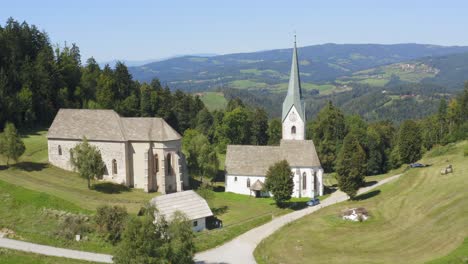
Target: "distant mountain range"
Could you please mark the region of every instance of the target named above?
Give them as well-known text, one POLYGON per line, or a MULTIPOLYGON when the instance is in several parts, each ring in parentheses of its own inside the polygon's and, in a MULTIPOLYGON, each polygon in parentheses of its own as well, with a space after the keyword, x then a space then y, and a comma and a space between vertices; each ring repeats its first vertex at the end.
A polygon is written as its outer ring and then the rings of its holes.
POLYGON ((126 59, 119 60, 117 59, 109 61, 99 62, 100 67, 102 68, 107 64, 112 68, 114 68, 116 63, 120 61, 124 63, 127 67, 136 67, 144 65, 155 62, 172 59, 172 58, 176 58, 185 56, 206 57, 210 57, 215 56, 218 54, 204 53, 199 53, 201 54, 181 55, 176 55, 168 57, 166 57, 158 59, 138 60, 124 60, 126 59))
MULTIPOLYGON (((302 47, 298 49, 300 64, 301 77, 305 89, 316 89, 323 92, 338 87, 343 87, 347 83, 355 81, 383 86, 392 78, 401 76, 403 81, 410 81, 412 77, 417 82, 431 79, 440 84, 459 85, 461 79, 468 78, 467 74, 468 60, 464 59, 468 52, 468 46, 442 46, 422 44, 395 44, 391 45, 373 44, 324 44, 302 47), (412 71, 414 76, 405 76, 412 71), (404 61, 411 65, 404 66, 404 61), (415 68, 411 64, 419 64, 415 68), (454 72, 452 67, 457 67, 454 72)), ((141 81, 149 81, 154 78, 159 78, 163 83, 167 83, 171 88, 189 91, 205 91, 218 87, 257 90, 267 90, 271 92, 281 92, 286 89, 290 67, 292 49, 278 49, 274 50, 212 56, 186 56, 171 58, 128 68, 134 78, 141 81)))

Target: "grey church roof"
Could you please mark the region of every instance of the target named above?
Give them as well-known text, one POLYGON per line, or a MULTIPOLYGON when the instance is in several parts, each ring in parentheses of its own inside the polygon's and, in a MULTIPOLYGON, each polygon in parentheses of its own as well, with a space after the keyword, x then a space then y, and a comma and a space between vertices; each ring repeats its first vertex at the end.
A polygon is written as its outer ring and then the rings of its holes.
POLYGON ((294 44, 290 77, 287 94, 285 99, 283 103, 282 116, 282 121, 284 121, 292 107, 295 106, 300 117, 305 123, 305 105, 302 96, 299 68, 299 64, 297 53, 296 40, 294 44))
POLYGON ((279 161, 286 159, 292 167, 319 167, 321 166, 314 144, 312 140, 282 140, 279 146, 262 146, 240 145, 228 145, 227 149, 225 169, 228 175, 264 176, 270 166, 279 161))
POLYGON ((158 196, 152 199, 150 203, 156 206, 160 214, 164 215, 166 219, 170 220, 173 215, 177 210, 183 213, 191 220, 212 216, 213 214, 205 200, 195 192, 191 190, 179 192, 158 196))
POLYGON ((68 109, 60 109, 57 114, 48 132, 47 137, 57 139, 81 139, 85 137, 90 140, 113 141, 166 141, 177 140, 181 138, 179 134, 161 118, 127 118, 121 117, 113 110, 68 109))

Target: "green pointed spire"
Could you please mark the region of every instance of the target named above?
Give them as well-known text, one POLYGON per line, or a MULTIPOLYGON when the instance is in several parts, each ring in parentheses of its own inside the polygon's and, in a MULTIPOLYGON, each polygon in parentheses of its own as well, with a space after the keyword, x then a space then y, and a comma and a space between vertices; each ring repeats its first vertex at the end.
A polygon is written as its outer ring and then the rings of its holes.
POLYGON ((283 122, 293 105, 295 107, 303 122, 306 122, 305 117, 305 107, 302 95, 300 80, 299 69, 299 65, 297 53, 296 40, 296 36, 294 36, 295 40, 294 41, 294 46, 293 50, 292 61, 288 91, 285 99, 283 103, 282 120, 283 122))

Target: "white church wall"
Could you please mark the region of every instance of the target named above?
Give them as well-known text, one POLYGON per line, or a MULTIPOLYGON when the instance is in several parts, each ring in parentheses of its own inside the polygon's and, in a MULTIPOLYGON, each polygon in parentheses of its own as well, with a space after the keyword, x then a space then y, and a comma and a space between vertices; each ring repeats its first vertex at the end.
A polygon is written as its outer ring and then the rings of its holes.
POLYGON ((249 178, 250 180, 250 184, 252 185, 258 180, 259 180, 264 183, 265 181, 265 177, 263 176, 256 176, 236 175, 226 175, 225 184, 225 190, 226 192, 230 192, 247 195, 254 195, 254 191, 253 193, 248 186, 247 188, 247 182, 249 178))
POLYGON ((291 109, 283 122, 282 127, 282 139, 289 140, 304 140, 305 138, 305 128, 304 121, 302 120, 295 107, 293 106, 291 109), (296 129, 296 133, 294 134, 291 132, 293 125, 296 129))
MULTIPOLYGON (((87 141, 92 145, 95 146, 100 150, 103 161, 106 166, 106 173, 103 178, 105 180, 109 180, 118 183, 126 184, 126 171, 127 171, 125 143, 121 142, 87 141), (117 167, 117 174, 112 174, 112 160, 116 159, 117 167)), ((48 152, 49 162, 53 165, 66 170, 72 171, 73 169, 70 160, 70 150, 80 143, 80 140, 48 139, 48 152), (59 145, 61 149, 61 156, 59 153, 59 145)))

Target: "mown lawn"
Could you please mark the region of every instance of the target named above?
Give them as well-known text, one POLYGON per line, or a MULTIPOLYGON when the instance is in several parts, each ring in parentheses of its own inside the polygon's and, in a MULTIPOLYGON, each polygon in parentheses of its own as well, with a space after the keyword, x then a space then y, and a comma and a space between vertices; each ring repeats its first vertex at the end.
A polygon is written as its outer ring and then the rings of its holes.
MULTIPOLYGON (((257 198, 249 196, 232 193, 220 192, 213 192, 213 196, 208 202, 213 211, 223 223, 223 228, 204 231, 196 234, 196 241, 197 251, 202 251, 214 247, 230 240, 253 228, 261 225, 272 220, 273 218, 305 207, 305 204, 309 198, 293 198, 289 203, 289 207, 285 208, 278 208, 272 198, 257 198)), ((325 195, 320 199, 324 199, 329 195, 325 195)))
POLYGON ((116 193, 106 193, 105 190, 101 192, 93 190, 88 190, 86 180, 82 178, 76 173, 63 170, 55 167, 48 164, 46 131, 41 131, 27 136, 23 139, 26 146, 26 152, 21 158, 18 164, 14 164, 8 168, 5 167, 5 159, 0 158, 0 176, 0 180, 29 189, 50 194, 71 202, 82 208, 94 211, 99 206, 104 204, 125 206, 129 212, 137 213, 141 206, 157 194, 153 193, 146 193, 141 190, 134 189, 124 190, 115 190, 116 193))
POLYGON ((55 264, 59 263, 68 264, 91 264, 95 262, 82 261, 64 258, 54 257, 35 254, 12 250, 4 249, 0 249, 0 263, 3 264, 20 264, 18 263, 25 264, 55 264))
POLYGON ((467 251, 466 242, 462 244, 468 234, 468 193, 467 189, 468 179, 468 158, 463 156, 462 149, 468 146, 468 140, 455 145, 437 148, 430 152, 422 159, 422 163, 433 164, 429 167, 409 170, 398 180, 387 184, 362 196, 361 200, 345 202, 325 208, 284 227, 262 242, 255 251, 255 257, 258 263, 422 263, 441 258, 433 263, 460 263, 458 259, 466 259, 467 251), (371 214, 370 220, 360 223, 344 221, 338 215, 344 208, 365 207, 371 214), (454 165, 454 173, 440 176, 440 169, 448 164, 454 165))

